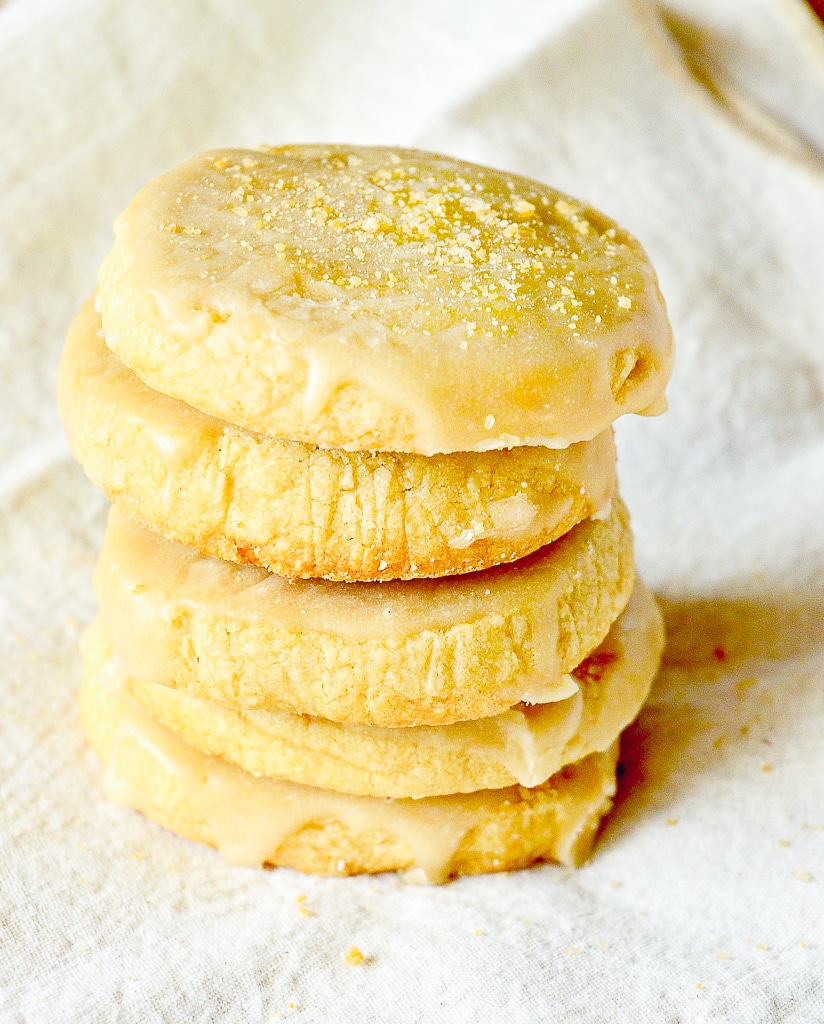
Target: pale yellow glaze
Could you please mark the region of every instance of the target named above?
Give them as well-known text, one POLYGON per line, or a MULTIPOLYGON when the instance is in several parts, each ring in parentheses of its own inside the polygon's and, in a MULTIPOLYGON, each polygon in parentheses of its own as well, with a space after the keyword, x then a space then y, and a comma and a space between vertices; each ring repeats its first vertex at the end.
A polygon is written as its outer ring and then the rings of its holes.
POLYGON ((133 694, 155 719, 200 751, 227 759, 255 775, 269 776, 361 795, 416 798, 513 785, 537 786, 565 765, 607 747, 640 710, 657 668, 663 643, 661 618, 651 594, 637 580, 630 602, 600 646, 572 675, 581 688, 566 699, 535 706, 520 705, 491 718, 442 726, 424 726, 395 729, 340 724, 306 716, 258 711, 237 712, 218 704, 190 697, 171 687, 129 681, 112 652, 100 619, 90 628, 85 654, 91 670, 108 679, 120 692, 133 694))
POLYGON ((597 436, 622 412, 660 412, 672 358, 672 336, 654 273, 639 243, 600 212, 533 180, 414 150, 300 145, 278 149, 212 151, 196 156, 144 187, 117 223, 115 245, 100 271, 98 301, 107 342, 148 384, 221 418, 272 435, 328 446, 418 452, 478 451, 535 444, 558 448, 597 436))
POLYGON ((522 447, 504 452, 454 453, 429 457, 414 454, 350 452, 315 447, 256 434, 212 417, 146 386, 105 346, 98 317, 89 301, 70 329, 58 372, 58 404, 73 452, 92 478, 123 511, 166 536, 216 556, 259 565, 283 575, 354 581, 437 576, 474 571, 522 557, 565 533, 579 521, 607 506, 615 487, 615 450, 611 429, 592 440, 562 450, 522 447))
POLYGON ((201 754, 150 717, 138 704, 112 692, 95 674, 87 671, 81 690, 81 717, 89 740, 107 763, 105 789, 111 800, 139 810, 181 834, 216 846, 227 861, 238 865, 287 864, 304 870, 343 875, 366 871, 407 870, 411 881, 444 882, 453 874, 512 869, 544 858, 577 865, 587 856, 600 817, 608 810, 615 787, 616 747, 571 766, 536 791, 514 787, 418 800, 399 800, 354 796, 278 780, 257 778, 220 759, 201 754))
POLYGON ((336 720, 393 726, 433 724, 491 716, 524 699, 536 702, 564 699, 572 690, 568 674, 602 640, 628 600, 634 577, 631 537, 625 507, 617 500, 612 515, 602 523, 588 520, 551 545, 511 565, 446 579, 356 583, 284 579, 252 566, 241 566, 212 558, 139 527, 113 508, 94 580, 108 632, 130 675, 140 680, 179 687, 196 696, 224 701, 242 709, 294 710, 336 720))

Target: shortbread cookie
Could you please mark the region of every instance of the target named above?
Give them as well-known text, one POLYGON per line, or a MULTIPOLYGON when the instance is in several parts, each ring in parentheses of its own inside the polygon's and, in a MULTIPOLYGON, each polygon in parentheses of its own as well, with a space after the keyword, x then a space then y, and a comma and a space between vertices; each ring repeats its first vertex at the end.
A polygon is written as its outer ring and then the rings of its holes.
POLYGON ((602 640, 628 600, 634 577, 631 533, 625 506, 616 498, 611 515, 603 521, 587 520, 552 544, 517 562, 476 573, 433 580, 350 583, 283 579, 258 568, 217 560, 137 526, 113 507, 94 581, 109 636, 129 675, 138 680, 174 686, 195 697, 224 702, 237 709, 289 710, 339 721, 389 726, 440 724, 495 715, 524 699, 536 703, 565 698, 575 689, 566 677, 602 640))
POLYGON ((462 453, 434 456, 329 450, 255 434, 207 415, 147 387, 104 345, 98 315, 88 302, 69 333, 58 376, 59 405, 73 451, 93 480, 130 516, 173 539, 218 557, 260 565, 286 576, 352 580, 394 579, 468 572, 520 558, 562 535, 583 519, 606 508, 614 490, 615 454, 611 428, 592 440, 559 451, 527 446, 504 452, 462 453))
POLYGON ((258 778, 220 759, 200 753, 150 717, 138 703, 122 699, 88 670, 80 690, 81 719, 91 744, 107 764, 105 787, 109 799, 136 809, 180 835, 216 846, 229 862, 247 865, 283 865, 314 873, 341 875, 404 869, 410 881, 442 882, 455 875, 507 870, 523 867, 539 860, 554 860, 579 865, 589 854, 594 834, 614 795, 617 746, 563 769, 541 786, 530 790, 519 786, 417 800, 354 796, 279 780, 258 778))
POLYGON ((234 762, 251 773, 362 795, 416 798, 510 786, 537 786, 563 767, 595 751, 606 749, 639 712, 656 672, 663 644, 662 619, 652 596, 637 580, 629 603, 600 646, 571 674, 581 689, 564 700, 533 706, 521 704, 495 717, 450 725, 390 729, 371 726, 345 725, 303 715, 255 711, 240 713, 213 702, 203 701, 166 686, 128 681, 113 653, 100 619, 89 629, 84 652, 93 674, 102 674, 135 696, 154 718, 199 751, 234 762))
POLYGON ((419 452, 477 451, 531 444, 559 447, 596 437, 622 412, 660 413, 672 359, 672 335, 654 273, 638 241, 590 206, 527 178, 420 151, 336 146, 296 146, 255 150, 215 150, 192 158, 143 188, 116 224, 116 244, 100 269, 98 301, 107 343, 149 386, 230 422, 272 435, 337 448, 419 452))

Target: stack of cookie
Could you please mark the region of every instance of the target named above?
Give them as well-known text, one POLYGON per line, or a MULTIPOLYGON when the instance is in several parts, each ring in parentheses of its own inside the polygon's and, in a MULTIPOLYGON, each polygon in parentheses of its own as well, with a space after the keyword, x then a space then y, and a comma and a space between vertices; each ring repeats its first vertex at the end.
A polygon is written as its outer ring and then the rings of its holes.
POLYGON ((663 644, 656 603, 635 578, 628 514, 616 494, 612 421, 623 412, 659 413, 672 359, 671 333, 653 271, 638 243, 604 215, 539 183, 427 153, 375 148, 309 146, 208 152, 144 187, 118 222, 114 247, 102 266, 96 299, 84 308, 69 335, 59 375, 59 404, 74 453, 114 503, 95 579, 102 612, 85 637, 82 723, 107 766, 106 792, 183 835, 213 844, 231 861, 337 874, 401 869, 420 881, 518 867, 543 859, 580 863, 614 794, 618 737, 645 699, 663 644))

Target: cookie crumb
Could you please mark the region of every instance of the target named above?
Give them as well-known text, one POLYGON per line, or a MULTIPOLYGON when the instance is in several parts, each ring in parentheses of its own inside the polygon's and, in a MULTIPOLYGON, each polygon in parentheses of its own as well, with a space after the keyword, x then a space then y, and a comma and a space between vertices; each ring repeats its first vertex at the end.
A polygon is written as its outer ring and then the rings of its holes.
POLYGON ((306 894, 300 894, 295 901, 298 906, 298 910, 302 916, 310 917, 315 916, 314 912, 305 906, 306 894))
POLYGON ((364 964, 366 958, 361 950, 356 946, 351 946, 346 955, 346 963, 351 966, 360 966, 364 964))
POLYGON ((745 699, 748 691, 755 685, 757 681, 755 677, 748 677, 741 680, 736 684, 735 689, 736 695, 739 700, 745 699))

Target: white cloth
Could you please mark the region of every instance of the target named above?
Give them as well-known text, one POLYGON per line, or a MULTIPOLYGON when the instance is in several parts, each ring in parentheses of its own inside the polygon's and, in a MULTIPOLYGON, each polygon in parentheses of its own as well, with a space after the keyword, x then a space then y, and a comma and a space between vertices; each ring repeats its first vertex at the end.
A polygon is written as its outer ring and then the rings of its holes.
POLYGON ((802 1024, 824 1020, 824 88, 824 32, 800 0, 676 0, 665 19, 644 3, 507 0, 349 0, 235 0, 10 0, 0 7, 0 451, 0 620, 3 641, 0 848, 0 1020, 28 1022, 253 1022, 286 1019, 331 1022, 720 1022, 802 1024), (100 766, 82 740, 75 711, 78 630, 92 617, 91 569, 103 528, 105 502, 69 458, 51 393, 62 338, 110 242, 110 222, 143 182, 186 155, 208 146, 308 140, 391 142, 439 149, 536 176, 593 201, 636 233, 657 265, 680 347, 667 416, 619 422, 621 488, 633 512, 641 571, 666 602, 671 638, 667 662, 635 737, 642 764, 590 863, 577 873, 551 866, 514 874, 464 879, 442 888, 415 888, 391 877, 332 880, 237 868, 102 798, 100 766), (368 957, 360 968, 345 962, 351 945, 368 957))

